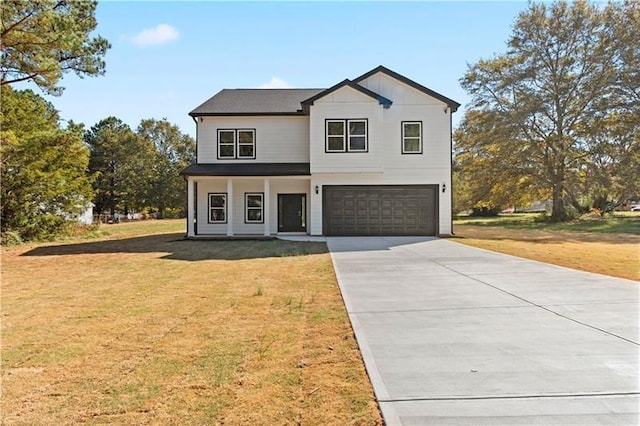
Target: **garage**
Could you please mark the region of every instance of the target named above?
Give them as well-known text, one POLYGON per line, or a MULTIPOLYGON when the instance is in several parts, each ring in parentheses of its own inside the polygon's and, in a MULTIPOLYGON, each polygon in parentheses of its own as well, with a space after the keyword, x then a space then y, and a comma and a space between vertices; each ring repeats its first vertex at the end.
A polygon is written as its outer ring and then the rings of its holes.
POLYGON ((397 185, 361 186, 357 185, 333 186, 325 186, 323 188, 323 233, 328 236, 405 235, 437 235, 437 197, 438 185, 397 185))

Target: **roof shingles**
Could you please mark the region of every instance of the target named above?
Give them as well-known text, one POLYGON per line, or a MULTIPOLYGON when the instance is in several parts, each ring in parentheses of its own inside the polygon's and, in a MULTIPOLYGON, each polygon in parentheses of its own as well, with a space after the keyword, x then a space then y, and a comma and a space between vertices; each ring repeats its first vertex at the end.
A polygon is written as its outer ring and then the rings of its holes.
POLYGON ((301 107, 301 102, 316 95, 325 89, 224 89, 190 112, 189 115, 193 116, 220 115, 231 115, 292 114, 302 114, 301 107))
POLYGON ((189 113, 191 117, 204 116, 282 115, 302 115, 308 112, 309 106, 313 105, 314 101, 342 87, 347 86, 375 99, 386 108, 391 107, 392 101, 358 84, 358 83, 374 74, 381 72, 447 104, 451 107, 452 112, 456 111, 460 104, 411 80, 384 67, 380 66, 353 80, 345 80, 328 89, 224 89, 212 97, 189 113))

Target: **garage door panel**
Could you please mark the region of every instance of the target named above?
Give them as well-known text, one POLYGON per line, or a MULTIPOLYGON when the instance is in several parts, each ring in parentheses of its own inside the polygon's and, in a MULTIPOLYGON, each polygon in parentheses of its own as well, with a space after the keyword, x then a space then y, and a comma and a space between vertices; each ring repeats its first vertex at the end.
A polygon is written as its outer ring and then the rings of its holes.
POLYGON ((323 222, 325 235, 435 235, 437 231, 437 185, 422 185, 390 186, 324 186, 323 191, 323 222))

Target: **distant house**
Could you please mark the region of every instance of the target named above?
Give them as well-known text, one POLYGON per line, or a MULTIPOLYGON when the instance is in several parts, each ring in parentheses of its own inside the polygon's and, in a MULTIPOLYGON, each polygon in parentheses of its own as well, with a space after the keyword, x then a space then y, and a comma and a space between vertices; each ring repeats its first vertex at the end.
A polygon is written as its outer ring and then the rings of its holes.
POLYGON ((93 203, 90 203, 80 215, 76 218, 77 222, 82 223, 80 224, 91 225, 93 222, 93 207, 94 207, 93 203))
POLYGON ((316 235, 451 235, 451 116, 460 104, 384 67, 380 66, 352 80, 345 80, 327 89, 224 89, 190 112, 197 125, 197 161, 180 172, 188 181, 188 237, 297 233, 316 235))

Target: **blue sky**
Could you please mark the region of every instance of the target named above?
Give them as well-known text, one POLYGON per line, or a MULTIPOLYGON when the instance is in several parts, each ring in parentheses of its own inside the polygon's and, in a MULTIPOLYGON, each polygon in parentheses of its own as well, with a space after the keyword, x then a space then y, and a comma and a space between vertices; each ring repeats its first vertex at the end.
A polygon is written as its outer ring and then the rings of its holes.
MULTIPOLYGON (((98 22, 97 32, 113 44, 106 57, 106 72, 104 76, 81 79, 68 74, 61 83, 66 89, 61 97, 47 97, 60 112, 62 119, 85 123, 88 127, 113 114, 134 128, 145 118, 166 118, 187 133, 195 136, 195 125, 187 113, 223 88, 253 88, 266 86, 328 87, 347 78, 354 78, 381 64, 463 104, 470 100, 459 84, 468 64, 504 52, 516 15, 527 7, 526 2, 316 2, 311 3, 235 2, 99 2, 96 15, 98 22)), ((462 117, 463 109, 454 114, 454 125, 462 117)))

